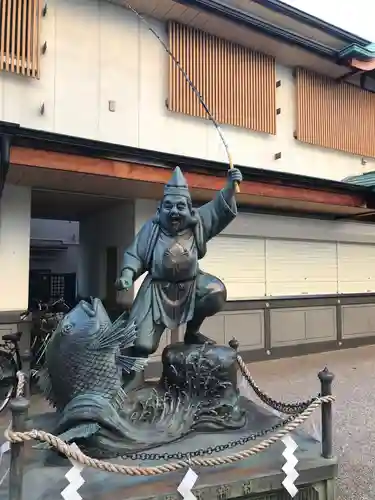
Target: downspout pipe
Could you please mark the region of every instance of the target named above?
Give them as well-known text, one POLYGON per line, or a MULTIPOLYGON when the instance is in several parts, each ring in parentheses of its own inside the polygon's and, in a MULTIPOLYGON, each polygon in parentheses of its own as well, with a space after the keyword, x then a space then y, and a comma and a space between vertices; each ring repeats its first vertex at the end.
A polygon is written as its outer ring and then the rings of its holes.
POLYGON ((1 199, 4 187, 9 170, 10 162, 10 152, 11 138, 9 134, 2 134, 0 137, 0 199, 1 199))

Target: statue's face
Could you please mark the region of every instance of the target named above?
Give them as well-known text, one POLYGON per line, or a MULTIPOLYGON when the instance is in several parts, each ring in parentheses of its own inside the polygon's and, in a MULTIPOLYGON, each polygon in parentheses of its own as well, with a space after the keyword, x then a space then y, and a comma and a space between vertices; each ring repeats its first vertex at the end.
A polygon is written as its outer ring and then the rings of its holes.
POLYGON ((160 224, 171 234, 176 234, 189 226, 192 220, 191 211, 186 197, 178 195, 166 195, 163 199, 160 209, 160 224))

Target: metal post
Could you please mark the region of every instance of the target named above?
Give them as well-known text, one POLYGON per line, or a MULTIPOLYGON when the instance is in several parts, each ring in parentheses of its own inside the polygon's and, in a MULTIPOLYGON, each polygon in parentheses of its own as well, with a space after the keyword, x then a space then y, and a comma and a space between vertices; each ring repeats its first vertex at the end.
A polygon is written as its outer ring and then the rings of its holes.
POLYGON ((231 348, 237 352, 238 352, 239 348, 239 344, 238 340, 234 337, 228 342, 230 343, 228 343, 231 348))
MULTIPOLYGON (((332 402, 328 402, 321 405, 322 436, 322 456, 325 458, 332 458, 333 454, 333 433, 332 410, 332 402)), ((321 383, 321 396, 325 396, 332 395, 332 382, 334 378, 334 374, 330 372, 326 366, 323 370, 319 372, 318 377, 321 383)))
POLYGON ((25 377, 25 379, 24 394, 25 398, 30 398, 31 390, 31 366, 32 355, 30 350, 25 349, 22 353, 21 355, 22 365, 22 370, 25 377))
MULTIPOLYGON (((22 500, 23 475, 24 463, 24 442, 20 443, 11 443, 10 460, 9 485, 9 500, 22 500)), ((29 404, 29 400, 23 397, 19 398, 13 399, 10 404, 12 415, 12 430, 16 432, 24 432, 26 429, 26 421, 28 413, 29 404)))
POLYGON ((0 200, 2 193, 4 187, 7 176, 9 170, 10 162, 10 136, 6 134, 2 134, 0 137, 0 200))

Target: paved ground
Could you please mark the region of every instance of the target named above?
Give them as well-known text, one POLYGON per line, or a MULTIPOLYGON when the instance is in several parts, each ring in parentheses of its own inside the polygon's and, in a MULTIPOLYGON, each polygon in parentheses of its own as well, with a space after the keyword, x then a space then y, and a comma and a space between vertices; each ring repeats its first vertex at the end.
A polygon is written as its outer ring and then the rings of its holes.
POLYGON ((334 405, 335 451, 339 458, 340 468, 338 486, 338 500, 373 500, 375 496, 375 346, 366 347, 294 358, 251 364, 251 371, 255 379, 261 387, 275 397, 281 397, 285 400, 290 399, 306 398, 320 390, 316 373, 327 365, 336 376, 333 387, 333 391, 337 399, 334 405))
MULTIPOLYGON (((375 496, 375 346, 361 348, 281 360, 263 362, 250 365, 253 376, 261 388, 277 399, 287 400, 306 399, 319 391, 318 371, 327 365, 336 377, 333 388, 337 400, 334 406, 335 442, 335 451, 339 458, 340 468, 337 500, 373 500, 375 496)), ((45 407, 40 400, 34 398, 32 413, 38 413, 45 407)), ((3 416, 0 420, 0 427, 4 426, 9 417, 3 416)), ((319 422, 317 413, 315 422, 319 422)))

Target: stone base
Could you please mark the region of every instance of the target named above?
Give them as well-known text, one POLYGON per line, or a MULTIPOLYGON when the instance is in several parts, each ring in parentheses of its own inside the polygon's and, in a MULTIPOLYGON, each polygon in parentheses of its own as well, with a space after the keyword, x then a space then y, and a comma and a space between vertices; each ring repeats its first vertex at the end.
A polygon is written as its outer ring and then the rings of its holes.
MULTIPOLYGON (((243 498, 257 500, 289 500, 291 496, 282 488, 282 482, 285 476, 281 469, 285 461, 282 455, 284 444, 279 442, 260 454, 232 465, 221 466, 212 468, 193 468, 199 476, 193 492, 199 500, 224 500, 243 498)), ((186 471, 166 474, 154 477, 132 477, 102 472, 87 468, 82 472, 86 482, 79 491, 84 500, 181 500, 177 488, 186 471)), ((335 480, 337 473, 337 459, 323 459, 320 454, 320 444, 307 434, 299 430, 292 435, 298 445, 296 453, 298 460, 297 470, 300 475, 296 482, 300 490, 295 500, 335 500, 335 480)), ((64 476, 70 468, 70 464, 66 460, 60 465, 46 465, 44 452, 38 451, 27 446, 23 494, 22 500, 57 500, 68 483, 64 476)), ((152 452, 175 453, 179 451, 185 452, 225 443, 273 426, 280 419, 247 399, 245 403, 248 417, 246 428, 218 433, 197 433, 176 443, 150 450, 152 452)), ((0 487, 0 500, 9 500, 7 479, 0 487)), ((252 446, 256 442, 251 442, 244 446, 222 452, 223 456, 252 446)), ((141 463, 128 460, 121 463, 146 466, 162 463, 145 461, 141 463)), ((8 453, 1 464, 1 476, 8 466, 9 455, 8 453)))

